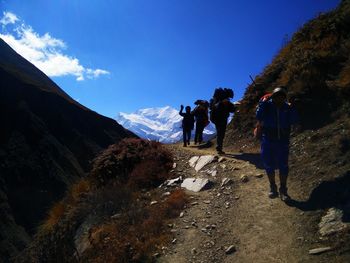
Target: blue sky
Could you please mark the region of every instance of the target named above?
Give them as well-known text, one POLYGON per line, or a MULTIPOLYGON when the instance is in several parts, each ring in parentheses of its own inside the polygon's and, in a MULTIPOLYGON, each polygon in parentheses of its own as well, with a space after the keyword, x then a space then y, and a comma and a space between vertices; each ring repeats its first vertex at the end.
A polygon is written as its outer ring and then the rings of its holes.
POLYGON ((57 0, 53 1, 41 0, 0 0, 0 36, 24 56, 28 58, 48 75, 64 90, 72 97, 84 105, 105 116, 114 117, 120 112, 131 112, 141 108, 170 105, 177 108, 180 104, 191 105, 197 99, 210 99, 215 88, 219 86, 232 88, 236 94, 234 100, 240 99, 250 81, 249 76, 259 74, 280 48, 286 35, 290 36, 306 22, 321 12, 327 11, 337 6, 340 0, 272 0, 268 1, 254 0, 88 0, 57 0))

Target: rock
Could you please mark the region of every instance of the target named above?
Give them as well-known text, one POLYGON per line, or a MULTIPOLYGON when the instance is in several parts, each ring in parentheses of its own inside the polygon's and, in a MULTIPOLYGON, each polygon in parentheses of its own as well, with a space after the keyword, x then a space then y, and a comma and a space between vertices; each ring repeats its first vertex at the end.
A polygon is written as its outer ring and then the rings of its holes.
POLYGON ((80 226, 77 230, 75 234, 74 241, 75 248, 76 250, 75 255, 79 257, 80 256, 88 249, 91 247, 90 236, 90 231, 92 228, 97 222, 95 216, 91 215, 90 214, 80 226))
POLYGON ((194 201, 196 202, 192 202, 191 205, 198 205, 198 202, 194 201))
POLYGON ((194 192, 198 192, 205 188, 205 187, 209 187, 210 183, 209 179, 203 178, 187 178, 182 182, 181 187, 194 192))
POLYGON ((322 237, 338 232, 348 227, 348 224, 342 222, 343 215, 343 211, 339 209, 333 208, 329 208, 325 216, 322 217, 320 222, 318 226, 319 226, 319 233, 320 233, 322 237))
POLYGON ((265 175, 263 173, 260 173, 253 175, 257 178, 261 178, 265 175))
POLYGON ((162 195, 163 197, 168 196, 172 193, 168 192, 164 192, 162 195))
POLYGON ((203 202, 203 203, 208 204, 212 203, 210 202, 212 201, 206 200, 204 201, 203 202))
POLYGON ((227 169, 226 168, 226 165, 224 164, 222 164, 220 165, 223 170, 227 169))
POLYGON ((309 250, 309 254, 311 255, 315 255, 330 251, 331 250, 333 249, 330 247, 319 247, 321 248, 317 248, 309 250))
POLYGON ((177 166, 177 163, 173 163, 172 169, 173 168, 174 170, 177 166))
POLYGON ((168 180, 163 183, 163 185, 168 186, 174 186, 182 182, 183 180, 182 176, 180 176, 180 177, 168 180))
POLYGON ((184 214, 184 212, 181 212, 179 216, 181 218, 183 218, 184 214))
POLYGON ((158 201, 151 201, 150 205, 153 205, 158 204, 158 201))
POLYGON ((197 252, 196 248, 192 248, 191 253, 192 254, 194 255, 198 253, 197 252))
POLYGON ((177 240, 176 238, 172 240, 172 244, 176 244, 177 240))
POLYGON ((194 168, 195 168, 196 172, 200 171, 204 166, 210 163, 214 160, 215 156, 213 155, 203 155, 205 156, 200 156, 200 157, 197 161, 194 168))
POLYGON ((236 249, 234 245, 230 245, 225 251, 226 254, 231 254, 237 251, 236 250, 236 249))
POLYGON ((157 253, 153 254, 153 257, 156 258, 160 257, 160 253, 157 253))
POLYGON ((229 178, 223 178, 221 183, 221 187, 231 184, 233 181, 229 178))
POLYGON ((111 219, 117 219, 121 217, 122 215, 119 213, 117 213, 113 215, 112 214, 111 219))
POLYGON ((218 174, 217 173, 216 166, 215 166, 212 168, 207 170, 206 173, 214 177, 218 174))
POLYGON ((249 179, 247 175, 243 175, 240 177, 240 181, 243 183, 245 183, 249 181, 249 179))
POLYGON ((190 158, 189 163, 190 167, 195 167, 197 162, 200 157, 198 156, 194 156, 190 158))
POLYGON ((227 159, 224 157, 219 157, 218 160, 219 163, 223 162, 227 159))

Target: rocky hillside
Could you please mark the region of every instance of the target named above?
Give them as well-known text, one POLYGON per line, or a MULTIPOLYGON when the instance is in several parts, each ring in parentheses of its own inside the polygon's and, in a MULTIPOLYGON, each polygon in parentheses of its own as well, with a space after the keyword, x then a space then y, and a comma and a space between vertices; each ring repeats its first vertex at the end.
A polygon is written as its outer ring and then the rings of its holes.
POLYGON ((241 102, 240 112, 235 117, 228 132, 227 143, 234 142, 243 145, 252 143, 252 130, 255 124, 255 111, 259 98, 265 94, 272 91, 276 86, 283 85, 287 87, 290 99, 296 104, 300 112, 301 122, 304 129, 316 129, 333 122, 343 116, 347 117, 350 110, 350 1, 345 0, 333 11, 325 14, 321 14, 316 18, 305 24, 277 54, 272 61, 247 89, 241 102))
MULTIPOLYGON (((246 90, 240 109, 229 126, 225 143, 227 148, 234 148, 246 151, 255 150, 259 147, 259 142, 253 139, 252 132, 256 122, 255 117, 255 111, 259 98, 264 94, 273 90, 276 86, 283 85, 288 88, 290 102, 294 103, 298 110, 301 121, 302 131, 292 134, 290 154, 290 186, 299 189, 291 205, 305 211, 313 211, 308 221, 303 223, 305 233, 315 235, 315 222, 319 222, 321 216, 327 213, 328 209, 340 209, 344 223, 349 221, 348 207, 350 203, 350 61, 350 1, 346 0, 341 2, 337 9, 325 14, 321 14, 313 20, 307 23, 297 32, 293 36, 288 44, 280 50, 273 60, 246 90)), ((343 233, 341 237, 333 237, 334 240, 349 242, 349 233, 343 233)))
POLYGON ((0 39, 0 179, 0 257, 5 259, 23 249, 30 240, 38 225, 45 216, 48 208, 63 195, 69 184, 81 177, 90 169, 90 161, 96 154, 109 145, 126 137, 135 136, 113 120, 102 116, 84 107, 71 98, 43 73, 9 47, 4 41, 0 39))

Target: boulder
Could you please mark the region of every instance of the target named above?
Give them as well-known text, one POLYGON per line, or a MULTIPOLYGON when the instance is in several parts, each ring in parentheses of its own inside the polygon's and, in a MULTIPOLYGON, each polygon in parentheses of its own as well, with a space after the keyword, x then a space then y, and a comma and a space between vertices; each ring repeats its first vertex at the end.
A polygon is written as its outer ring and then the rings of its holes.
POLYGON ((348 227, 348 224, 347 224, 342 221, 343 215, 343 211, 339 209, 335 208, 330 208, 327 212, 325 216, 322 217, 320 222, 318 226, 319 226, 319 232, 323 237, 340 231, 348 227))
POLYGON ((187 178, 182 182, 181 187, 194 192, 198 192, 207 187, 211 184, 210 183, 209 179, 203 178, 187 178))
POLYGON ((195 166, 197 162, 200 157, 198 156, 194 156, 190 158, 189 163, 190 167, 195 167, 195 166))
POLYGON ((194 168, 195 168, 196 172, 200 171, 203 167, 212 162, 213 162, 213 161, 215 157, 214 155, 205 155, 200 157, 198 158, 200 159, 198 159, 196 164, 194 168))

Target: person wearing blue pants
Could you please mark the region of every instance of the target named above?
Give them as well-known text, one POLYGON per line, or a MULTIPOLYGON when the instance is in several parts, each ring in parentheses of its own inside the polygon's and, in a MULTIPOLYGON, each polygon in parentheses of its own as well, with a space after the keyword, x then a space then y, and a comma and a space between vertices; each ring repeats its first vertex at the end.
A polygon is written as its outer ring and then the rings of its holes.
POLYGON ((277 87, 273 92, 269 99, 260 102, 256 112, 256 116, 258 120, 259 124, 262 128, 261 145, 261 154, 263 163, 269 180, 270 186, 269 197, 274 198, 278 196, 277 187, 275 180, 275 170, 279 169, 280 184, 279 193, 280 197, 283 201, 287 201, 290 198, 287 192, 287 180, 289 169, 288 165, 289 145, 291 126, 297 124, 298 118, 295 108, 287 103, 287 91, 282 87, 277 87))

